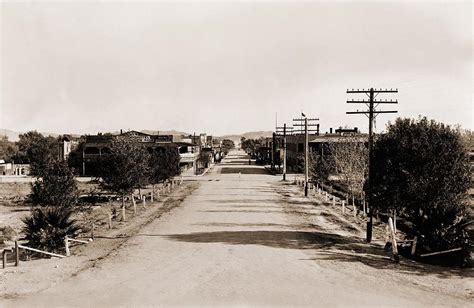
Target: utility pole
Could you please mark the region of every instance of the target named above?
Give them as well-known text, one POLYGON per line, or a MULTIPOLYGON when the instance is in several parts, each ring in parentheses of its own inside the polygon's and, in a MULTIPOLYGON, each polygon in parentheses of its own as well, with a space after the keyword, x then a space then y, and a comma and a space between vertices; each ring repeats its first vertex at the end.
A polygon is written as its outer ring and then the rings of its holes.
POLYGON ((300 123, 295 124, 292 126, 297 126, 304 127, 305 140, 304 147, 305 155, 304 159, 305 171, 305 196, 308 196, 308 192, 309 184, 308 186, 309 168, 309 137, 308 132, 311 131, 319 131, 319 126, 317 130, 308 129, 308 127, 313 126, 317 126, 317 124, 308 124, 308 121, 319 121, 319 119, 318 118, 314 118, 310 119, 306 117, 306 115, 302 113, 303 118, 305 119, 293 119, 293 121, 304 121, 304 124, 300 123))
POLYGON ((287 152, 287 145, 286 138, 287 130, 291 132, 294 129, 291 127, 287 127, 286 122, 283 127, 276 127, 276 131, 278 136, 281 136, 281 133, 283 133, 283 181, 286 181, 286 170, 287 152))
POLYGON ((373 208, 371 203, 372 197, 372 174, 373 170, 372 166, 373 152, 373 122, 377 115, 383 113, 397 113, 397 111, 377 111, 376 108, 379 104, 398 104, 398 101, 388 100, 376 100, 375 97, 381 93, 398 93, 398 89, 378 89, 380 90, 372 88, 368 89, 347 90, 346 93, 365 93, 369 98, 369 100, 348 100, 347 103, 364 104, 368 107, 368 110, 362 111, 346 112, 346 114, 363 114, 367 116, 369 120, 368 152, 368 169, 367 186, 366 203, 369 207, 368 217, 366 238, 367 242, 371 242, 372 237, 373 217, 373 208))

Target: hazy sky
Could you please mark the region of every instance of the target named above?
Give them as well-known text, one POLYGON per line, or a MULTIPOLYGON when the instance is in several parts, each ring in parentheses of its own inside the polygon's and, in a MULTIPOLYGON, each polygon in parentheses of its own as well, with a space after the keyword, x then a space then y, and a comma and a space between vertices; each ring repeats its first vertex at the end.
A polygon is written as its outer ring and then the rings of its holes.
MULTIPOLYGON (((214 135, 274 129, 276 111, 279 124, 289 122, 303 110, 308 116, 319 117, 322 131, 345 125, 366 129, 369 121, 362 115, 345 115, 346 111, 355 110, 358 106, 345 104, 346 99, 356 97, 345 93, 347 88, 387 87, 400 89, 398 94, 378 97, 399 99, 399 105, 388 105, 386 109, 396 108, 402 117, 416 117, 420 115, 472 129, 473 110, 472 53, 472 2, 297 2, 231 2, 131 3, 120 2, 20 3, 7 1, 1 4, 1 76, 0 127, 22 131, 33 129, 59 133, 63 132, 92 133, 122 129, 179 130, 189 132, 207 132, 214 135)), ((378 132, 397 115, 380 115, 376 124, 378 132)))

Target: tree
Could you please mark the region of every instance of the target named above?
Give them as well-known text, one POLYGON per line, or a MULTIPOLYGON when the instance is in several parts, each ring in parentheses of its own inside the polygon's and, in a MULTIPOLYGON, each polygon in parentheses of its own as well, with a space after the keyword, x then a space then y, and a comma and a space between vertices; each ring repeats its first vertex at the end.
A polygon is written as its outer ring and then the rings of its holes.
POLYGON ((149 181, 153 186, 153 194, 154 192, 154 185, 160 183, 164 182, 171 178, 180 174, 180 166, 179 168, 180 156, 176 147, 166 147, 164 148, 158 148, 150 155, 149 162, 149 181))
POLYGON ((330 156, 324 156, 317 152, 313 152, 310 157, 310 163, 309 161, 310 170, 310 174, 313 182, 321 184, 328 181, 331 170, 330 156))
POLYGON ((101 186, 105 189, 112 191, 122 196, 122 206, 124 206, 125 195, 131 194, 136 187, 143 183, 143 179, 149 176, 148 164, 149 160, 149 154, 142 145, 126 137, 117 137, 111 141, 110 154, 103 155, 100 164, 101 186))
POLYGON ((77 183, 72 171, 65 162, 54 160, 44 167, 41 173, 41 177, 37 176, 36 180, 32 185, 32 189, 31 198, 34 203, 46 206, 71 207, 77 203, 78 193, 77 183))
POLYGON ((14 142, 9 141, 7 136, 0 136, 0 159, 2 159, 6 161, 10 161, 14 155, 18 150, 18 149, 14 142))
POLYGON ((328 144, 329 154, 329 162, 332 170, 339 178, 341 182, 347 186, 349 193, 352 197, 362 193, 368 170, 368 148, 364 141, 356 136, 345 136, 339 138, 336 142, 332 142, 328 144))
POLYGON ((470 185, 470 175, 468 153, 462 141, 459 131, 453 130, 449 126, 422 118, 416 120, 398 118, 394 124, 389 124, 387 133, 380 136, 374 145, 373 161, 372 196, 372 204, 378 211, 390 211, 397 210, 408 223, 412 234, 418 236, 421 250, 430 251, 437 251, 461 246, 468 249, 470 239, 466 229, 469 223, 469 216, 467 204, 467 191, 470 185))
POLYGON ((57 140, 52 137, 46 137, 35 131, 31 131, 24 134, 20 134, 17 144, 19 151, 14 157, 14 160, 21 163, 30 163, 31 175, 37 175, 41 176, 43 172, 51 161, 57 158, 58 154, 58 147, 57 140))
POLYGON ((79 141, 77 146, 69 153, 67 160, 68 166, 73 169, 73 172, 77 175, 81 174, 83 165, 83 151, 85 143, 85 137, 81 137, 79 141))

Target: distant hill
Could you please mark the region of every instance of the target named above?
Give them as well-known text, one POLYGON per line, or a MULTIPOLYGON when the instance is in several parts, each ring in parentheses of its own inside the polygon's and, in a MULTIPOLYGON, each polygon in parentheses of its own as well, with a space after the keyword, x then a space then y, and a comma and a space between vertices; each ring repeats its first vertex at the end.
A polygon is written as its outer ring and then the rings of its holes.
POLYGON ((5 136, 9 139, 7 140, 14 142, 19 140, 19 135, 20 133, 18 132, 6 129, 0 129, 0 136, 5 136))
POLYGON ((253 132, 248 132, 238 135, 227 135, 215 137, 220 140, 224 139, 228 139, 233 140, 235 144, 241 143, 240 142, 241 138, 243 137, 247 139, 258 139, 262 137, 272 137, 272 131, 257 131, 253 132))

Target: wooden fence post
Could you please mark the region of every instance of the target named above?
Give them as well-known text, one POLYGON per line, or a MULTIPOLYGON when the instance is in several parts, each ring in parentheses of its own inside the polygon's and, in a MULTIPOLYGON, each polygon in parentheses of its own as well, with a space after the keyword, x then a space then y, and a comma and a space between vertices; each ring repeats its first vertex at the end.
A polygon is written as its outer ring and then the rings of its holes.
POLYGON ((125 221, 126 219, 125 206, 122 206, 122 221, 125 221))
POLYGON ((398 249, 395 235, 392 218, 390 216, 388 222, 389 226, 392 243, 392 251, 394 259, 394 260, 397 264, 399 262, 398 249))
POLYGON ((91 239, 94 240, 94 234, 95 224, 93 221, 91 224, 91 239))
POLYGON ((414 256, 416 252, 417 240, 417 236, 415 236, 413 241, 412 244, 411 251, 411 255, 414 256))
POLYGON ((108 217, 108 228, 111 229, 112 229, 112 216, 109 212, 108 217))
POLYGON ((342 200, 342 213, 345 214, 345 202, 346 201, 342 200))
POLYGON ((7 264, 7 256, 9 252, 13 252, 12 251, 11 249, 4 249, 2 254, 3 260, 3 269, 5 269, 7 264))
POLYGON ((394 210, 393 218, 393 222, 394 232, 397 233, 397 227, 396 222, 397 224, 396 214, 396 210, 394 210))
POLYGON ((143 208, 146 209, 146 196, 144 195, 143 194, 142 199, 143 208))
POLYGON ((150 197, 150 202, 153 203, 154 201, 154 194, 155 193, 151 192, 150 197))
POLYGON ((64 240, 65 246, 65 252, 67 257, 71 256, 70 255, 69 243, 68 236, 66 236, 64 240))
POLYGON ((15 244, 15 266, 19 266, 19 255, 20 255, 18 242, 16 239, 15 244))
POLYGON ((136 202, 133 195, 132 196, 133 210, 135 216, 137 213, 137 207, 136 202))

